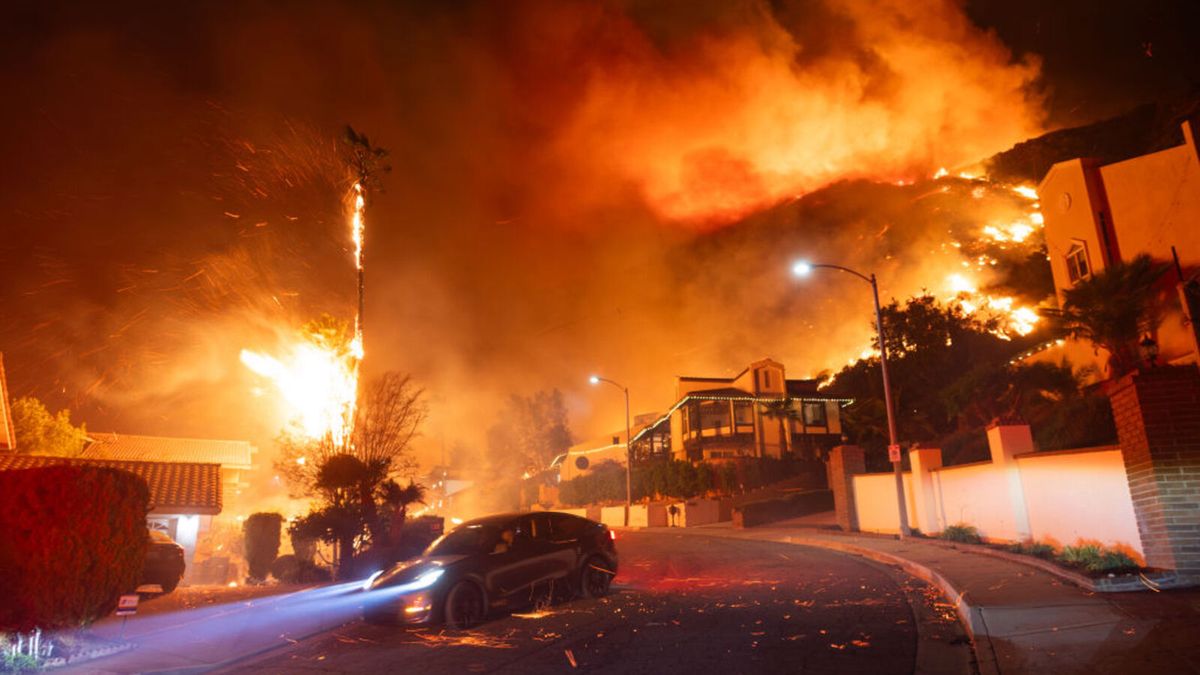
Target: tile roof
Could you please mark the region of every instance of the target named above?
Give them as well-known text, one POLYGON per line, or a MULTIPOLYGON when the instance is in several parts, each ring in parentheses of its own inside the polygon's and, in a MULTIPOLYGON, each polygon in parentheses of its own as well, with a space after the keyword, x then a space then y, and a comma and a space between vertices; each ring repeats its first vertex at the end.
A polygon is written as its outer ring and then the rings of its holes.
POLYGON ((209 463, 218 464, 225 468, 252 469, 252 457, 256 450, 249 442, 241 441, 177 438, 88 432, 88 437, 94 441, 85 448, 79 457, 87 459, 164 462, 209 463))
POLYGON ((63 464, 114 468, 132 473, 144 479, 149 487, 152 513, 174 513, 214 515, 220 513, 222 505, 220 465, 208 463, 153 462, 145 461, 119 461, 25 455, 0 451, 0 471, 34 468, 63 464))

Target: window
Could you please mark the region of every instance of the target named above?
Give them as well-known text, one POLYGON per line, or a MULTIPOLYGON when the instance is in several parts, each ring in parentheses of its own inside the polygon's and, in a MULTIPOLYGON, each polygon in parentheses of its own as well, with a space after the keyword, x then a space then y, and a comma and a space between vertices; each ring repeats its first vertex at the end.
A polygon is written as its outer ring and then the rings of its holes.
POLYGON ((1082 242, 1075 241, 1066 254, 1066 260, 1069 278, 1071 283, 1074 284, 1091 276, 1091 267, 1086 248, 1082 242))
POLYGON ((740 426, 753 424, 753 405, 749 402, 740 401, 734 403, 734 414, 736 424, 740 426))
POLYGON ((700 410, 701 429, 705 430, 714 429, 719 429, 730 426, 729 409, 727 403, 716 401, 706 401, 701 403, 700 410))
POLYGON ((770 372, 767 370, 762 370, 761 373, 762 389, 770 389, 770 372))
POLYGON ((566 541, 579 538, 585 531, 589 524, 587 521, 567 514, 550 514, 551 532, 551 538, 555 541, 566 541))
POLYGON ((802 415, 805 426, 827 426, 826 410, 826 406, 824 402, 804 402, 802 408, 802 415))

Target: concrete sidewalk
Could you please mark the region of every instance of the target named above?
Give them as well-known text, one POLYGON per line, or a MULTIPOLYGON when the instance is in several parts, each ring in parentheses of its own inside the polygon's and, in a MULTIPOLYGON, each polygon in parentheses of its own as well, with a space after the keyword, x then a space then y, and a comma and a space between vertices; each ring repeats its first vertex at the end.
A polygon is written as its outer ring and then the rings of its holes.
POLYGON ((1200 591, 1187 590, 1135 593, 1096 593, 1074 585, 1037 567, 928 541, 842 533, 814 526, 812 520, 799 519, 746 530, 736 530, 728 524, 690 528, 646 528, 650 532, 766 540, 835 550, 894 565, 940 588, 954 606, 974 642, 980 673, 995 673, 1089 673, 1200 672, 1200 591))

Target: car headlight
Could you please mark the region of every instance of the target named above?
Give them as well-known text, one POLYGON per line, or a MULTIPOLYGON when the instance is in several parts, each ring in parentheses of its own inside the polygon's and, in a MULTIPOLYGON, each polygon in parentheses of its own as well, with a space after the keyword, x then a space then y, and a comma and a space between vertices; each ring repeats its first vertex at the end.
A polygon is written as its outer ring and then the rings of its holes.
POLYGON ((384 570, 379 570, 370 575, 362 584, 362 591, 369 591, 374 581, 384 573, 384 570))
POLYGON ((396 587, 396 592, 402 594, 424 589, 428 588, 438 581, 445 571, 439 567, 422 573, 416 577, 413 581, 396 587))

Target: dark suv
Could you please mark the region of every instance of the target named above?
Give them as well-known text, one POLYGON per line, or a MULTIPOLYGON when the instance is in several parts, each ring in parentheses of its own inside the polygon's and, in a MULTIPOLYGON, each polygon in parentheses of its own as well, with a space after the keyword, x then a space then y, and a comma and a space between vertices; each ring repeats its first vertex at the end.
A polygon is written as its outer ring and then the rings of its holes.
POLYGON ((570 514, 551 512, 495 515, 466 522, 438 539, 418 558, 397 564, 370 577, 365 583, 364 618, 372 622, 428 623, 441 621, 454 628, 467 628, 483 620, 493 608, 524 606, 558 597, 598 597, 606 594, 618 568, 613 534, 605 525, 570 514))
POLYGON ((163 532, 156 530, 149 530, 150 541, 143 566, 140 585, 160 585, 163 593, 170 593, 177 587, 185 572, 185 556, 184 549, 163 532))

